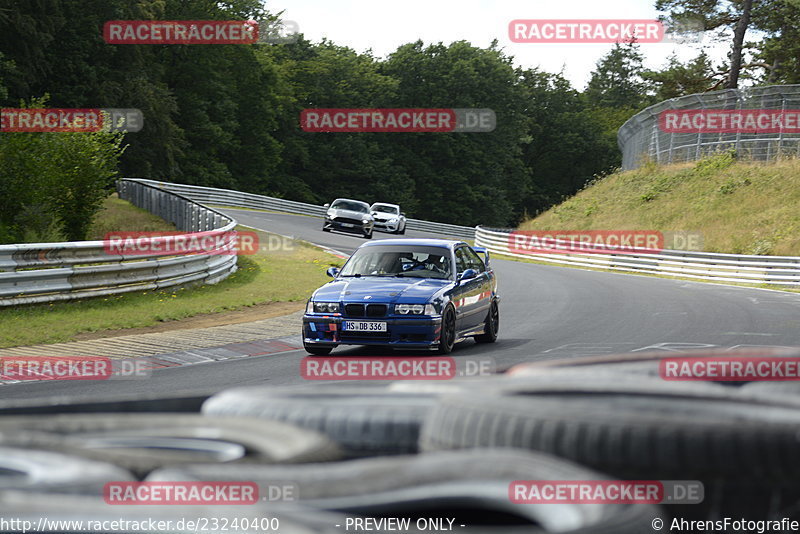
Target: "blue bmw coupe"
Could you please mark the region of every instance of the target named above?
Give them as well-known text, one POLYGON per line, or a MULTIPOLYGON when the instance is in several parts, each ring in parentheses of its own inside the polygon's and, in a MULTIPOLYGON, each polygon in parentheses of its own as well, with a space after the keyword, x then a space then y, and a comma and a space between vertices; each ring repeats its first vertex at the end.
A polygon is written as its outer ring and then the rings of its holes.
POLYGON ((496 276, 490 266, 488 252, 481 248, 472 248, 464 242, 434 239, 390 239, 366 243, 359 247, 340 270, 332 266, 327 273, 335 279, 316 290, 308 301, 303 320, 304 347, 309 354, 325 355, 338 345, 375 345, 406 349, 438 350, 442 354, 450 353, 456 343, 471 336, 479 342, 492 343, 498 338, 499 314, 496 276))

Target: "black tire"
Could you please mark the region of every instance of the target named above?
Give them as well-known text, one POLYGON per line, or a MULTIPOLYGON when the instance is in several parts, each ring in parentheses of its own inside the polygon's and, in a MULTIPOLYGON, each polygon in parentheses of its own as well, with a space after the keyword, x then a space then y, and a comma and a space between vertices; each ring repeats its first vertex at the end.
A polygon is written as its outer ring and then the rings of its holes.
MULTIPOLYGON (((571 372, 588 373, 594 372, 644 376, 660 378, 660 364, 663 359, 678 357, 706 358, 721 357, 757 357, 761 356, 780 357, 796 357, 800 355, 797 349, 755 348, 742 348, 737 350, 721 349, 710 349, 677 351, 656 351, 562 358, 518 364, 510 368, 506 373, 515 376, 533 376, 552 372, 567 373, 571 372)), ((737 385, 729 381, 726 385, 737 385)))
POLYGON ((499 327, 499 308, 496 301, 493 301, 490 307, 490 310, 484 323, 484 334, 474 336, 475 341, 479 343, 493 343, 497 340, 499 327))
POLYGON ((449 354, 454 350, 456 335, 456 316, 455 311, 452 306, 448 305, 445 310, 442 316, 440 339, 438 350, 438 354, 449 354))
POLYGON ((800 420, 799 403, 743 397, 737 389, 714 384, 672 383, 635 376, 592 374, 563 381, 545 376, 534 382, 521 381, 516 389, 490 392, 480 391, 442 397, 424 424, 420 439, 421 450, 434 450, 485 447, 510 447, 548 452, 617 476, 651 478, 720 476, 739 477, 755 476, 772 480, 792 479, 800 475, 800 461, 794 460, 800 452, 797 431, 800 420))
POLYGON ((330 354, 334 347, 317 346, 304 343, 303 346, 305 351, 310 354, 318 356, 324 356, 330 354))
POLYGON ((800 403, 800 382, 796 381, 755 381, 743 384, 739 389, 740 394, 747 397, 765 397, 775 399, 781 402, 796 402, 800 403))
POLYGON ((364 238, 367 239, 372 239, 373 235, 373 231, 371 231, 367 233, 365 231, 364 236, 364 238))
POLYGON ((141 394, 136 396, 128 394, 122 396, 104 395, 101 400, 89 395, 40 397, 33 399, 7 399, 0 402, 0 415, 31 415, 36 414, 51 415, 63 413, 108 413, 147 412, 175 412, 198 413, 204 401, 210 397, 211 393, 183 394, 178 393, 170 395, 147 395, 141 394))
POLYGON ((404 224, 402 230, 402 231, 398 232, 402 235, 405 235, 406 231, 406 225, 404 224))
POLYGON ((435 402, 437 396, 414 393, 394 393, 380 387, 321 389, 317 387, 310 388, 268 388, 259 387, 229 390, 215 395, 204 404, 203 413, 217 416, 252 416, 286 422, 297 426, 322 432, 336 442, 351 456, 359 456, 379 454, 399 454, 417 451, 419 432, 423 421, 435 402))
POLYGON ((324 232, 330 232, 331 230, 331 229, 324 226, 322 228, 323 233, 324 232))
POLYGON ((289 466, 253 466, 250 470, 240 466, 188 466, 154 472, 147 481, 165 481, 250 480, 258 484, 295 485, 301 505, 364 516, 401 517, 446 517, 454 519, 454 524, 466 525, 465 532, 512 533, 568 532, 618 534, 652 532, 650 525, 653 517, 662 516, 654 505, 563 504, 551 506, 512 503, 509 498, 509 484, 516 480, 602 480, 604 476, 569 462, 547 455, 513 450, 483 449, 470 451, 442 452, 411 456, 373 458, 321 465, 289 466), (489 527, 509 521, 510 516, 516 521, 510 525, 489 527))
POLYGON ((320 434, 282 423, 247 418, 213 417, 198 415, 152 413, 147 415, 133 414, 73 414, 52 416, 10 417, 0 418, 0 443, 11 443, 21 446, 55 450, 67 447, 75 454, 113 463, 141 476, 159 467, 185 463, 210 462, 258 462, 262 463, 285 462, 324 461, 337 459, 342 456, 336 445, 320 434), (51 436, 42 433, 56 434, 51 436))
POLYGON ((84 494, 96 496, 102 494, 103 487, 107 482, 136 480, 131 473, 117 466, 55 451, 32 450, 25 448, 19 448, 0 446, 0 490, 13 490, 84 494))

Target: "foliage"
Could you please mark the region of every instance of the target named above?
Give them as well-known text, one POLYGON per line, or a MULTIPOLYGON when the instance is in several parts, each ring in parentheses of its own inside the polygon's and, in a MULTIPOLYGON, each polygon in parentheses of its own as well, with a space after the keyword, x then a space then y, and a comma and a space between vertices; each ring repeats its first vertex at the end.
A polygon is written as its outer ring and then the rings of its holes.
MULTIPOLYGON (((119 157, 124 150, 121 146, 123 135, 119 133, 96 132, 92 133, 0 133, 0 243, 33 241, 72 240, 85 240, 89 226, 111 187, 117 171, 119 157)), ((27 107, 45 107, 45 99, 33 100, 27 107)))
MULTIPOLYGON (((409 216, 462 224, 513 225, 529 213, 539 212, 582 189, 586 183, 620 165, 616 131, 633 114, 659 100, 709 89, 717 76, 704 53, 684 65, 673 58, 659 71, 644 70, 639 44, 619 42, 598 63, 584 92, 573 88, 562 75, 518 67, 496 43, 482 49, 467 42, 404 44, 384 59, 326 41, 311 43, 302 36, 293 44, 219 45, 107 45, 100 30, 107 20, 276 20, 278 14, 266 12, 260 0, 2 0, 0 7, 0 105, 16 106, 19 101, 49 95, 49 106, 72 108, 138 108, 144 113, 144 129, 125 137, 126 148, 119 158, 119 175, 235 189, 319 204, 340 196, 400 203, 409 216), (498 126, 492 133, 310 133, 300 130, 299 117, 303 108, 493 108, 498 126)), ((78 222, 77 198, 93 198, 85 189, 100 190, 108 183, 119 141, 99 136, 4 135, 0 167, 1 240, 21 239, 22 233, 61 237, 80 235, 86 226, 78 222), (21 187, 17 176, 24 176, 38 187, 21 187), (93 149, 109 156, 84 161, 93 149), (43 197, 47 186, 54 189, 49 201, 43 197), (58 157, 43 156, 45 147, 58 157)), ((797 0, 753 0, 751 27, 765 32, 762 44, 749 45, 761 66, 744 66, 746 72, 764 71, 764 80, 795 82, 800 71, 800 19, 797 0)), ((734 29, 748 0, 656 0, 674 25, 698 16, 706 30, 734 29)))

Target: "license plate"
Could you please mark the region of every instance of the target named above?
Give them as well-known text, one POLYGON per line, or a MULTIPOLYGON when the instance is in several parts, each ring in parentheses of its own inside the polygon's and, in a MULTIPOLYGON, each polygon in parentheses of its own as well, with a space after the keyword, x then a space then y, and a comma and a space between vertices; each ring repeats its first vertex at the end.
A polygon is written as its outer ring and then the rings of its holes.
POLYGON ((387 332, 387 322, 367 321, 344 321, 343 326, 343 331, 375 332, 387 332))
POLYGON ((340 224, 344 227, 354 227, 355 225, 356 224, 348 223, 342 223, 340 224))

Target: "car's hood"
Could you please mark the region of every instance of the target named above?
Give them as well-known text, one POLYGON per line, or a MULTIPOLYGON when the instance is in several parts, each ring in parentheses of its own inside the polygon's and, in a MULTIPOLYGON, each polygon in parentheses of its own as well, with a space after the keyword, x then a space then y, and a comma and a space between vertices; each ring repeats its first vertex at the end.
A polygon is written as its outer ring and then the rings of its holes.
POLYGON ((334 208, 328 210, 328 213, 334 216, 339 217, 357 219, 369 218, 373 217, 370 214, 366 213, 342 209, 334 208))
POLYGON ((453 282, 449 280, 410 278, 399 278, 391 276, 369 276, 360 278, 341 278, 323 286, 315 292, 314 299, 322 301, 373 302, 393 303, 402 299, 402 302, 426 302, 435 294, 453 282))

